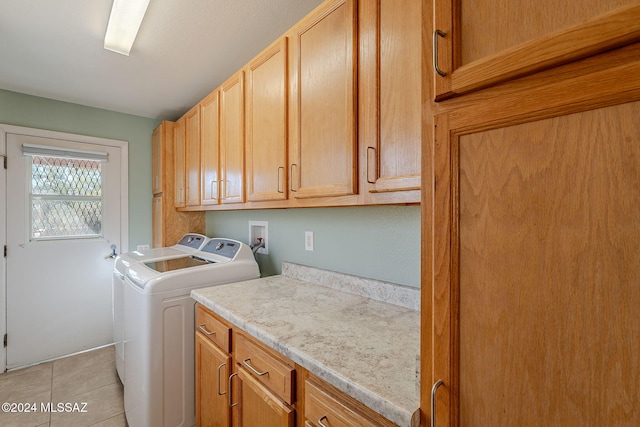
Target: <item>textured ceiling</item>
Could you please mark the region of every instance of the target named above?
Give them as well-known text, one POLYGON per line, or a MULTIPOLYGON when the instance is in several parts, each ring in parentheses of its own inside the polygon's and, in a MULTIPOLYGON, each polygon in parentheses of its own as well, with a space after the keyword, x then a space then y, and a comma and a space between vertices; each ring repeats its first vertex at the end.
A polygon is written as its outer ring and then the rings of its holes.
POLYGON ((152 118, 175 120, 318 5, 322 0, 151 0, 148 9, 129 57, 103 49, 103 40, 113 0, 0 0, 0 89, 12 91, 152 118))

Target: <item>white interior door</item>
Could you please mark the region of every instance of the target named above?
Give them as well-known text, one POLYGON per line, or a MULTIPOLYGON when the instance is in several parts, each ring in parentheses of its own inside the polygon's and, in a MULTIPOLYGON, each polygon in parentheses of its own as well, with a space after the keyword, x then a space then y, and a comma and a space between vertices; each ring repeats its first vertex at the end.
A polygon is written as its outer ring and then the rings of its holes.
POLYGON ((120 253, 121 239, 121 213, 126 206, 126 190, 122 199, 122 179, 126 180, 126 156, 122 162, 121 150, 126 150, 126 142, 112 141, 115 145, 82 142, 8 133, 6 139, 8 161, 7 176, 7 220, 6 297, 7 329, 6 368, 10 369, 31 364, 112 343, 112 301, 111 280, 114 259, 108 257, 114 247, 120 253))

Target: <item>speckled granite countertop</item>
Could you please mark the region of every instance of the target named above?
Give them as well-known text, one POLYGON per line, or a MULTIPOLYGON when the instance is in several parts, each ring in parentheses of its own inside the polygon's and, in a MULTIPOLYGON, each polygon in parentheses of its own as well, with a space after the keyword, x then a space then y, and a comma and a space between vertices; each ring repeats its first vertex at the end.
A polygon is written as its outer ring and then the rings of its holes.
MULTIPOLYGON (((281 275, 195 290, 190 294, 194 299, 272 348, 402 427, 418 426, 419 422, 418 356, 419 352, 419 310, 377 300, 367 295, 360 295, 335 289, 335 284, 321 285, 297 278, 281 275)), ((294 266, 291 276, 300 277, 307 271, 318 274, 318 269, 290 264, 282 270, 288 272, 294 266)), ((336 280, 336 273, 327 272, 326 280, 336 280)), ((419 291, 410 289, 409 295, 419 295, 419 291)), ((406 292, 406 287, 399 287, 401 293, 406 292)))

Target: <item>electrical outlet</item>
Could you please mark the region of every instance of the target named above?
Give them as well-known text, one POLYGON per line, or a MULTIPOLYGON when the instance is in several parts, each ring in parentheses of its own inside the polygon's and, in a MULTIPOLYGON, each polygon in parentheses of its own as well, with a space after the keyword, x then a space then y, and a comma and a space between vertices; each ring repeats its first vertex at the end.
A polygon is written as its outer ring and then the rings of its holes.
POLYGON ((138 251, 145 250, 149 250, 150 248, 151 247, 147 244, 148 245, 137 245, 137 249, 138 251))
POLYGON ((309 251, 313 251, 314 249, 314 233, 311 231, 305 231, 305 250, 309 251))

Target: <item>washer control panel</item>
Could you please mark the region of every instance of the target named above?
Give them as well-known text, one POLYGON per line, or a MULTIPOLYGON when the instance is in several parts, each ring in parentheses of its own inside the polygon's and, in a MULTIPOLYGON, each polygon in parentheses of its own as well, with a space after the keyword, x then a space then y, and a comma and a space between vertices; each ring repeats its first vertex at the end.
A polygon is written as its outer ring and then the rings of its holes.
POLYGON ((240 242, 228 239, 223 239, 213 238, 215 239, 210 239, 207 243, 200 251, 215 254, 229 258, 234 258, 237 253, 240 249, 242 245, 240 242))
POLYGON ((186 246, 193 249, 197 249, 201 247, 204 242, 206 238, 205 236, 198 234, 193 233, 184 235, 182 239, 177 243, 180 245, 186 246))

